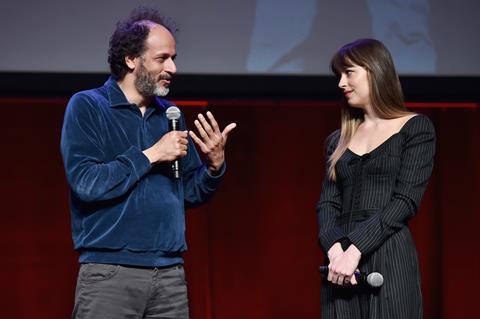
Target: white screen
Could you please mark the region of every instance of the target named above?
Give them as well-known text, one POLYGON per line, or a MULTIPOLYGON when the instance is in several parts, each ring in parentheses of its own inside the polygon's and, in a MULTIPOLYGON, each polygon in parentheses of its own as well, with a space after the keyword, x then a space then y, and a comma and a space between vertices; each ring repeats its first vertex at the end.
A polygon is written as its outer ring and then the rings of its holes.
POLYGON ((307 0, 181 0, 159 1, 93 0, 74 1, 56 0, 51 1, 17 0, 1 4, 0 19, 3 57, 0 61, 0 72, 85 72, 89 73, 108 72, 107 56, 108 42, 117 21, 124 18, 138 4, 154 5, 165 15, 174 19, 180 29, 177 38, 177 67, 182 74, 267 74, 290 75, 330 75, 329 60, 338 47, 359 38, 374 37, 385 43, 392 53, 399 73, 403 75, 480 75, 480 64, 477 56, 480 51, 479 20, 476 15, 480 10, 480 1, 472 0, 307 0))

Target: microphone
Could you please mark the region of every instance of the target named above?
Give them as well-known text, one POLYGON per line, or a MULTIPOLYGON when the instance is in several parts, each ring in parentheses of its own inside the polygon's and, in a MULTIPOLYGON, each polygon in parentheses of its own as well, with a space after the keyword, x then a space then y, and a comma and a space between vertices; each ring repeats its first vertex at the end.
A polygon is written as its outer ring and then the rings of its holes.
MULTIPOLYGON (((170 106, 166 111, 166 116, 169 121, 169 130, 171 131, 175 131, 179 130, 179 120, 181 116, 181 113, 178 107, 174 106, 170 106)), ((172 165, 173 176, 176 180, 180 178, 180 163, 178 159, 177 159, 172 162, 171 167, 172 165)))
MULTIPOLYGON (((383 277, 380 273, 376 272, 367 273, 355 271, 354 273, 356 278, 357 282, 369 285, 370 287, 377 288, 382 286, 384 281, 383 277)), ((322 275, 327 276, 329 271, 328 266, 319 266, 319 271, 322 275)))

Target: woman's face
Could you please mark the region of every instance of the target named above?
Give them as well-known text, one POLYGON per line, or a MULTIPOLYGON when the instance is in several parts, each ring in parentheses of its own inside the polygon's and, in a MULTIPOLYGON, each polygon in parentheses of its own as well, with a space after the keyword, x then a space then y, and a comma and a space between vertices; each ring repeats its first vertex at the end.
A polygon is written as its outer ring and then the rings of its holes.
POLYGON ((365 108, 370 105, 370 86, 368 78, 368 72, 362 67, 354 64, 351 66, 346 68, 341 74, 340 80, 338 84, 339 88, 342 90, 345 97, 349 105, 353 107, 365 108))

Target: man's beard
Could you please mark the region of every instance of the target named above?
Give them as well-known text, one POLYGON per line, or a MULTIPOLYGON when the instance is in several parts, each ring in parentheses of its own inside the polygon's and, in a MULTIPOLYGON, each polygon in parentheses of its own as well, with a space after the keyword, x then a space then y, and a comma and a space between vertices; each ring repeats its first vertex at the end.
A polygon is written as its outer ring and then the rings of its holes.
POLYGON ((169 92, 169 88, 159 86, 157 81, 152 73, 148 72, 142 62, 139 67, 137 72, 137 76, 135 80, 135 86, 137 90, 141 95, 145 97, 158 96, 166 96, 169 92))

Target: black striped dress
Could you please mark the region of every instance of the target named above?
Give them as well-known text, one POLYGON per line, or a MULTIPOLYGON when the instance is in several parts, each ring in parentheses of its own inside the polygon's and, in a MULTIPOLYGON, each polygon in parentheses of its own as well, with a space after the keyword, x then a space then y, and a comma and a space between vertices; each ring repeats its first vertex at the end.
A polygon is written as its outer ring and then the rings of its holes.
MULTIPOLYGON (((324 278, 321 289, 322 319, 339 318, 398 318, 413 319, 422 317, 422 302, 419 269, 416 251, 408 226, 408 220, 416 214, 432 170, 435 150, 435 130, 429 119, 422 115, 416 115, 407 121, 398 133, 393 135, 371 152, 360 156, 347 149, 336 165, 337 182, 325 178, 322 185, 322 192, 317 208, 319 227, 319 240, 325 253, 336 242, 341 242, 344 247, 352 243, 361 251, 362 255, 359 266, 360 270, 367 273, 375 271, 383 275, 385 284, 380 288, 372 288, 361 285, 351 288, 332 285, 324 278)), ((327 157, 333 152, 339 139, 338 129, 327 138, 327 157)))

